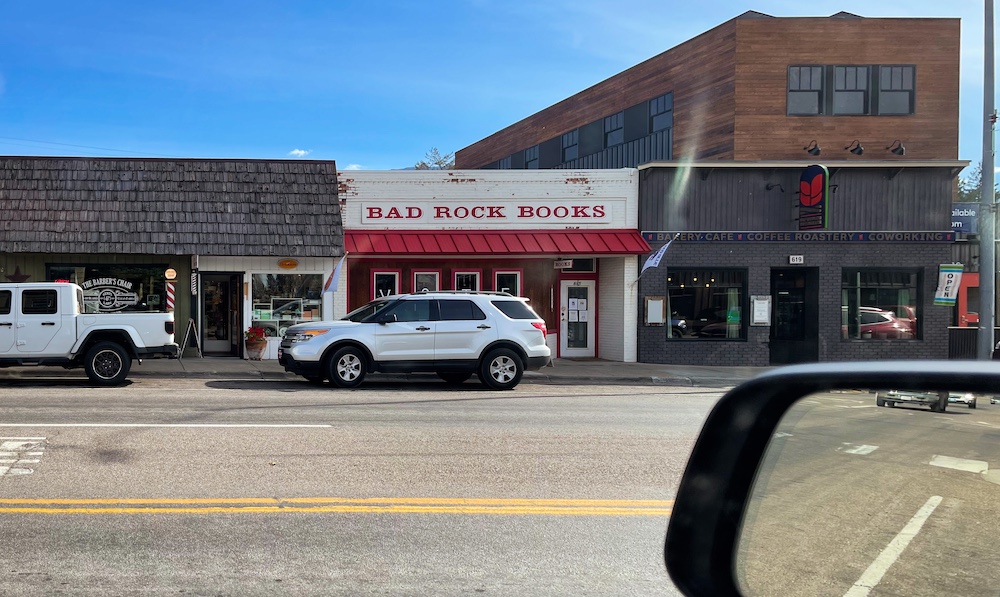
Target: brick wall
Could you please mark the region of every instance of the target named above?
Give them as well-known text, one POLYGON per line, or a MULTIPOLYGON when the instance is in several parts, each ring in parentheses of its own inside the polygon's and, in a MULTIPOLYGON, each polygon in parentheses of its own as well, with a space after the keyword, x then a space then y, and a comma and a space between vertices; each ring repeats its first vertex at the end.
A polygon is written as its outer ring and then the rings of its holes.
MULTIPOLYGON (((937 264, 951 262, 951 245, 947 243, 738 243, 674 242, 668 250, 659 268, 648 270, 640 281, 637 311, 641 312, 644 297, 667 295, 666 277, 670 267, 691 267, 707 269, 745 268, 747 272, 747 291, 741 311, 748 313, 750 295, 771 295, 771 268, 788 268, 788 255, 804 255, 806 267, 819 268, 819 361, 948 358, 948 326, 951 320, 951 308, 932 305, 937 282, 937 264), (920 319, 921 338, 917 340, 841 340, 841 287, 842 269, 855 267, 922 268, 920 319)), ((669 328, 646 326, 639 321, 639 362, 729 366, 766 366, 770 364, 769 327, 749 326, 747 340, 668 340, 669 328)))

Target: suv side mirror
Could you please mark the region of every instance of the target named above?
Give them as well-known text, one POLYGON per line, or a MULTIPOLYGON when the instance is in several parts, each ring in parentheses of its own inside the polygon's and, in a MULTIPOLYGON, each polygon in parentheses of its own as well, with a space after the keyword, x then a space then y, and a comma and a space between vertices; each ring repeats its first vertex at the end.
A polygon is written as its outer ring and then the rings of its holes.
POLYGON ((1000 383, 1000 362, 915 360, 804 365, 778 368, 751 379, 724 395, 710 412, 691 453, 674 502, 665 540, 665 564, 677 588, 687 597, 813 594, 861 595, 880 583, 895 594, 977 594, 977 583, 995 587, 1000 575, 987 564, 973 569, 955 553, 983 554, 993 550, 998 508, 995 499, 1000 472, 990 468, 1000 459, 997 426, 990 414, 972 410, 997 394, 1000 383), (881 398, 890 390, 946 395, 945 401, 968 407, 946 414, 900 400, 894 406, 881 398), (934 574, 927 575, 928 562, 933 562, 934 574))
POLYGON ((394 314, 388 314, 382 316, 377 320, 379 324, 384 325, 388 323, 392 323, 397 321, 397 316, 394 314))

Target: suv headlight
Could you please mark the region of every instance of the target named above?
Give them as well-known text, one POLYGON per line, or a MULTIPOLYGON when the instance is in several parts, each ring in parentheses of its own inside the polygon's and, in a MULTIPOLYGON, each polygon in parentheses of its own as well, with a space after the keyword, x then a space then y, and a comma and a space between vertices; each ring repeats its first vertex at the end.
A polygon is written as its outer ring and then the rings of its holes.
POLYGON ((328 329, 305 329, 292 334, 286 334, 285 339, 293 343, 305 342, 313 338, 324 334, 328 332, 328 329))

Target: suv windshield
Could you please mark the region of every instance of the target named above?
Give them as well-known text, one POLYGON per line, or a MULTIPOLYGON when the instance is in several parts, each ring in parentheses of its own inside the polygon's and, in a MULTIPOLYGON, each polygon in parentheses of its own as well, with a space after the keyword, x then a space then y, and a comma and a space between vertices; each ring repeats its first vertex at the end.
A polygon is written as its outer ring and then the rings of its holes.
POLYGON ((356 322, 360 322, 366 318, 380 311, 393 302, 393 300, 383 298, 371 302, 345 315, 342 319, 356 322))

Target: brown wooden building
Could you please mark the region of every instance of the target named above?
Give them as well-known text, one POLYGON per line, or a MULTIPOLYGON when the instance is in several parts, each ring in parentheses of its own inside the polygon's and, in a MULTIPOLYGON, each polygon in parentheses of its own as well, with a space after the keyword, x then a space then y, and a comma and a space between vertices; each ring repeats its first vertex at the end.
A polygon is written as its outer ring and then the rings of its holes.
POLYGON ((960 19, 947 18, 864 18, 846 13, 814 18, 780 18, 749 11, 667 51, 576 94, 456 152, 456 168, 596 168, 633 167, 657 160, 787 160, 944 159, 958 158, 960 19))
POLYGON ((494 169, 639 167, 639 227, 654 250, 665 248, 658 266, 644 271, 639 284, 639 361, 647 362, 736 365, 762 365, 821 360, 947 357, 950 308, 934 305, 938 266, 951 262, 956 236, 950 229, 950 209, 958 173, 968 164, 958 160, 960 19, 922 18, 865 18, 842 12, 829 17, 783 18, 750 11, 456 152, 456 167, 494 169), (802 197, 812 196, 815 169, 821 170, 823 217, 813 222, 802 197))
POLYGON ((244 356, 243 333, 250 326, 264 327, 270 337, 268 356, 274 358, 282 328, 302 319, 333 319, 332 299, 321 295, 323 281, 344 249, 335 161, 95 158, 83 157, 0 157, 0 209, 6 216, 0 227, 0 282, 67 280, 82 285, 86 293, 115 295, 115 302, 100 305, 103 311, 174 311, 179 343, 187 336, 190 348, 218 356, 244 356))

